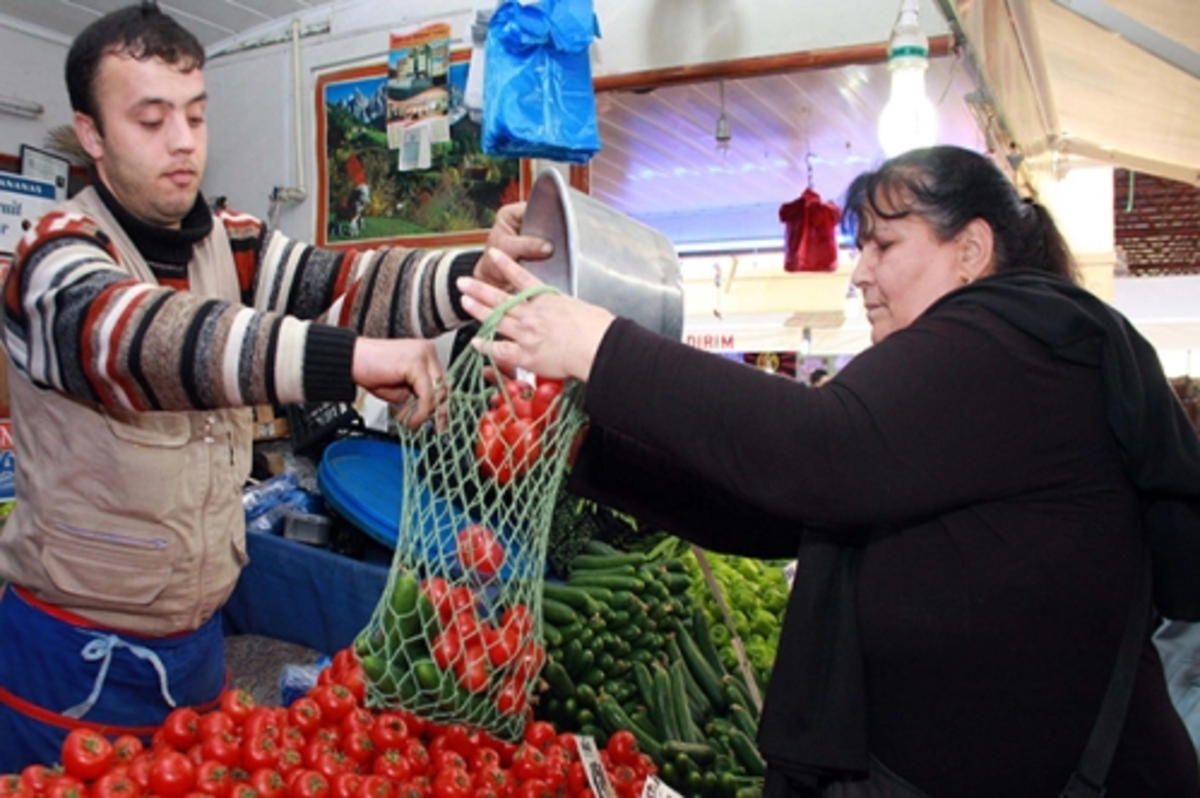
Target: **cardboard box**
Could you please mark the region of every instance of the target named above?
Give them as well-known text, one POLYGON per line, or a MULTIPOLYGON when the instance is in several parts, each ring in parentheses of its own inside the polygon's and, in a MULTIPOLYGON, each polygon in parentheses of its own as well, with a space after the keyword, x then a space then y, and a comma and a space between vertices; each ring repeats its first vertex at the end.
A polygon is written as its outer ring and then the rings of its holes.
POLYGON ((253 440, 258 441, 274 440, 287 437, 290 431, 286 415, 276 413, 276 409, 270 405, 259 405, 252 408, 254 429, 253 440))

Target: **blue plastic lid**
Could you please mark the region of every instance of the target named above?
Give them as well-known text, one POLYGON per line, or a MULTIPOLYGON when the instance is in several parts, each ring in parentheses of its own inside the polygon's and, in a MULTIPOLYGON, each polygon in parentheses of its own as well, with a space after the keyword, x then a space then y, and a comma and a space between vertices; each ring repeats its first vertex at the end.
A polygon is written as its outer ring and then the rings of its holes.
POLYGON ((327 503, 342 517, 381 544, 393 548, 397 545, 403 475, 403 448, 397 443, 367 438, 346 438, 328 445, 318 467, 318 484, 327 503))
MULTIPOLYGON (((398 544, 404 485, 404 459, 412 450, 397 443, 370 438, 346 438, 328 445, 318 468, 318 484, 326 503, 350 523, 384 546, 395 550, 398 544)), ((412 510, 420 514, 427 525, 421 532, 428 545, 423 555, 430 559, 454 556, 457 530, 471 521, 444 499, 434 495, 426 488, 420 487, 415 498, 419 505, 412 510)))
MULTIPOLYGON (((328 445, 318 467, 318 483, 326 503, 342 517, 379 543, 394 550, 398 545, 404 475, 404 458, 411 450, 397 443, 369 438, 345 438, 328 445)), ((420 513, 426 525, 419 534, 418 545, 425 544, 423 556, 430 561, 454 562, 458 530, 475 521, 450 502, 423 488, 416 492, 417 507, 412 511, 420 513)), ((500 577, 505 580, 521 575, 545 574, 545 562, 530 562, 521 547, 510 542, 507 546, 507 558, 499 570, 500 577)), ((497 529, 503 539, 512 538, 504 529, 497 529)))

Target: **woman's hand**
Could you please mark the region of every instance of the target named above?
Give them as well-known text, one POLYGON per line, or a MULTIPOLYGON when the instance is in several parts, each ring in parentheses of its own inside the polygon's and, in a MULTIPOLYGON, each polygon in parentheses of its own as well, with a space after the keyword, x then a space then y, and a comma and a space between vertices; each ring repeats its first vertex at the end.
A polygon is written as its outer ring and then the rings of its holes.
MULTIPOLYGON (((615 317, 605 309, 562 294, 540 294, 509 309, 497 327, 497 340, 489 343, 477 339, 473 344, 479 351, 489 351, 503 372, 524 369, 542 377, 557 379, 570 378, 586 381, 601 341, 615 317)), ((476 279, 460 278, 458 286, 463 295, 463 308, 478 320, 485 321, 494 308, 508 300, 512 294, 476 279)), ((507 283, 513 286, 515 293, 540 284, 539 280, 502 252, 489 250, 491 261, 507 283)))
POLYGON ((359 337, 355 344, 352 363, 352 378, 355 383, 383 400, 395 405, 409 404, 401 414, 401 420, 411 428, 416 428, 433 414, 444 395, 444 369, 432 341, 421 339, 386 339, 359 337))
POLYGON ((493 252, 497 249, 511 258, 519 260, 540 260, 549 257, 553 251, 552 245, 543 239, 531 236, 523 236, 519 234, 526 203, 513 203, 500 208, 495 222, 489 233, 486 250, 477 263, 474 272, 474 277, 478 280, 506 289, 511 289, 512 285, 507 282, 503 272, 495 263, 493 252))

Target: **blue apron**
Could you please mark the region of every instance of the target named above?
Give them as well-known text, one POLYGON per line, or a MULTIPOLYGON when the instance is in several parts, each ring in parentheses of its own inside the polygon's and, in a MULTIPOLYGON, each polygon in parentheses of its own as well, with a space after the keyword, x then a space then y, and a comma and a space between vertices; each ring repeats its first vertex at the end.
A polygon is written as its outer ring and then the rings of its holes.
POLYGON ((62 742, 71 729, 83 726, 113 737, 127 733, 148 739, 173 708, 184 705, 206 710, 218 700, 227 680, 220 615, 216 615, 196 631, 162 638, 148 637, 106 629, 39 602, 19 588, 0 589, 0 773, 18 772, 29 764, 51 764, 59 762, 62 742))

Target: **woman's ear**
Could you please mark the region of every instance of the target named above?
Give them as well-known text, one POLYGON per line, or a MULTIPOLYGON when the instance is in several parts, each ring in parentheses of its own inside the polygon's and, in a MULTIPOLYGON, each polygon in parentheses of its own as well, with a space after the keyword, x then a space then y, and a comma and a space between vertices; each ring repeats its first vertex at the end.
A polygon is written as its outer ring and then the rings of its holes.
POLYGON ((991 227, 984 220, 977 218, 969 222, 958 235, 958 245, 959 267, 963 283, 969 283, 986 276, 992 272, 994 263, 994 234, 991 227))

